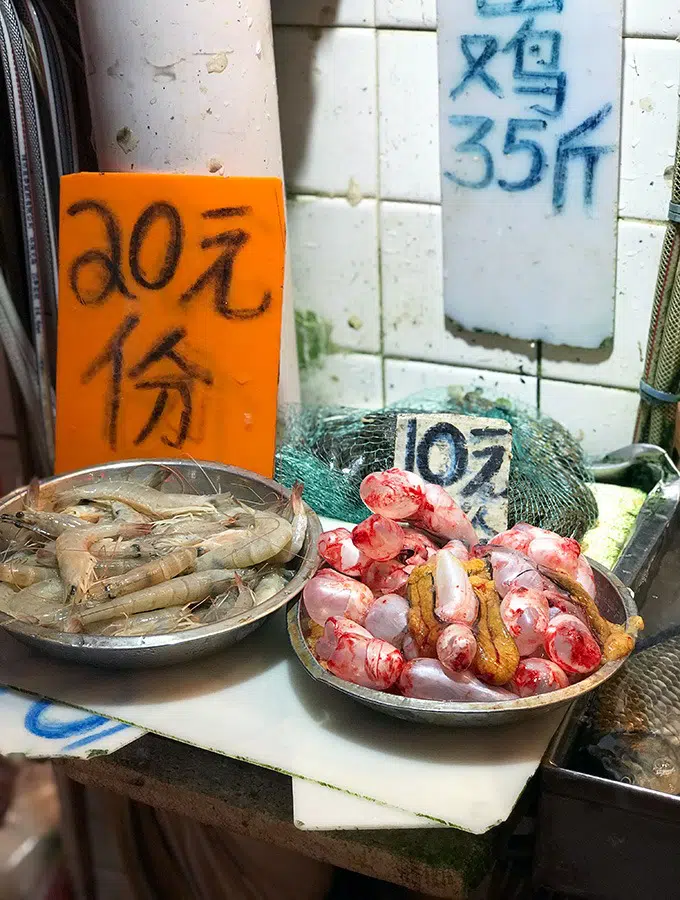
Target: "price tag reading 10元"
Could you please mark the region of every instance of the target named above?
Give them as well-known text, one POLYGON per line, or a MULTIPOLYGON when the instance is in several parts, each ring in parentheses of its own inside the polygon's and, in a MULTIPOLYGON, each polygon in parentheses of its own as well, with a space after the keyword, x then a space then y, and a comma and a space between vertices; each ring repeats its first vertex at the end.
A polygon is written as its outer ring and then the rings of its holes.
POLYGON ((62 178, 61 190, 56 465, 57 472, 125 458, 179 456, 220 461, 271 476, 273 469, 284 263, 285 231, 282 188, 280 179, 214 178, 209 176, 83 173, 62 178))
POLYGON ((505 420, 440 413, 401 414, 397 417, 394 459, 395 466, 418 474, 425 482, 442 486, 454 498, 471 520, 478 533, 488 538, 506 529, 508 518, 508 486, 512 447, 512 428, 505 420))

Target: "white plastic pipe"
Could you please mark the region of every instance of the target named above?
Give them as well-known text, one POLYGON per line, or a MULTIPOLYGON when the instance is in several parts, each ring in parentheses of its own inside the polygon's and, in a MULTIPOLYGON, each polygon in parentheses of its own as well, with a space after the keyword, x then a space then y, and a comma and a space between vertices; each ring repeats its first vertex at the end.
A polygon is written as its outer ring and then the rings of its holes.
MULTIPOLYGON (((76 0, 86 66, 89 98, 99 167, 101 171, 170 172, 255 177, 283 177, 282 157, 269 0, 84 0, 76 0)), ((279 400, 286 403, 300 399, 291 282, 287 263, 284 293, 279 400)))

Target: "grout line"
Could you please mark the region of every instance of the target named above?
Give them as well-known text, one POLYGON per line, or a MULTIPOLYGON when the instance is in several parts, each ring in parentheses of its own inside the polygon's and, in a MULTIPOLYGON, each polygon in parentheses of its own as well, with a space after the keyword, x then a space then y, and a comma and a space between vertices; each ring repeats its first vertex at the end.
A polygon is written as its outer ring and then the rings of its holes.
POLYGON ((536 411, 537 415, 540 415, 541 407, 541 393, 542 371, 543 345, 543 341, 536 341, 536 369, 537 373, 536 382, 536 411))
MULTIPOLYGON (((291 29, 306 30, 311 28, 323 31, 328 31, 340 29, 345 30, 364 30, 371 29, 377 31, 398 31, 418 33, 437 32, 436 24, 422 26, 395 23, 391 24, 351 23, 338 24, 334 23, 322 24, 315 22, 309 22, 304 24, 296 23, 281 23, 274 21, 272 26, 277 29, 291 29)), ((672 35, 646 32, 624 32, 622 34, 622 40, 633 39, 676 41, 677 37, 672 35)), ((377 23, 377 10, 375 17, 377 23)))
MULTIPOLYGON (((375 54, 374 58, 375 66, 375 88, 376 132, 376 184, 377 188, 376 207, 376 224, 378 284, 378 300, 382 391, 382 406, 386 405, 387 390, 385 366, 385 334, 384 323, 382 241, 381 214, 381 203, 380 199, 382 190, 381 175, 381 140, 380 117, 380 55, 378 33, 375 33, 375 54)), ((377 0, 374 0, 374 16, 376 12, 377 0)))
MULTIPOLYGON (((367 193, 362 193, 362 199, 380 201, 380 203, 392 203, 412 206, 441 207, 441 202, 424 199, 397 198, 381 196, 376 192, 375 194, 367 193)), ((308 198, 328 199, 347 200, 346 192, 340 193, 334 193, 304 189, 299 191, 289 190, 286 195, 286 199, 291 201, 308 198)), ((616 219, 620 222, 629 222, 655 226, 667 226, 669 222, 665 219, 656 219, 639 216, 623 215, 619 214, 616 219)), ((378 161, 378 184, 380 172, 378 161)))

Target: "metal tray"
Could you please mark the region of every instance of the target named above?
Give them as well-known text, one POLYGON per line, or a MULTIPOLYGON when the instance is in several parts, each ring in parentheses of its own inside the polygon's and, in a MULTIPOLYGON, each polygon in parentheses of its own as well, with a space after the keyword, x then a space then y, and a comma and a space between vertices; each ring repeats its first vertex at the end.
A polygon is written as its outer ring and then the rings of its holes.
MULTIPOLYGON (((651 892, 656 898, 680 897, 680 857, 676 851, 680 840, 680 798, 570 769, 569 761, 578 743, 582 717, 589 703, 587 698, 575 705, 556 733, 541 765, 534 881, 542 887, 595 900, 637 900, 651 892)), ((600 468, 601 480, 622 482, 635 463, 657 459, 662 476, 641 510, 635 530, 613 571, 636 592, 636 600, 645 620, 645 632, 653 634, 669 624, 669 617, 680 622, 680 483, 679 474, 663 450, 647 445, 636 445, 611 455, 600 468)))
MULTIPOLYGON (((607 663, 595 673, 577 684, 550 694, 496 703, 484 703, 417 700, 358 686, 336 677, 323 668, 313 655, 306 640, 311 624, 302 603, 298 601, 288 609, 288 631, 291 643, 298 658, 311 677, 377 711, 402 720, 452 727, 487 727, 522 721, 566 706, 608 680, 626 661, 622 660, 607 663)), ((623 623, 637 612, 632 592, 605 568, 591 561, 597 585, 597 599, 601 612, 611 621, 623 623)))
MULTIPOLYGON (((72 661, 114 668, 149 668, 190 661, 222 649, 241 640, 261 625, 268 616, 295 598, 318 567, 317 545, 321 527, 318 516, 307 506, 308 528, 301 554, 290 565, 297 570, 285 589, 236 620, 219 623, 172 634, 136 637, 116 637, 76 634, 66 634, 16 622, 0 613, 0 624, 17 639, 51 655, 72 661)), ((214 489, 232 493, 236 499, 271 503, 290 495, 288 490, 274 481, 244 470, 215 463, 170 459, 155 460, 132 460, 106 464, 48 479, 44 483, 54 483, 64 488, 103 479, 142 477, 156 466, 166 466, 181 474, 197 493, 212 493, 214 489)), ((26 489, 20 488, 0 501, 0 513, 9 513, 20 509, 26 489)), ((163 487, 164 491, 180 491, 187 488, 180 478, 170 477, 163 487)))

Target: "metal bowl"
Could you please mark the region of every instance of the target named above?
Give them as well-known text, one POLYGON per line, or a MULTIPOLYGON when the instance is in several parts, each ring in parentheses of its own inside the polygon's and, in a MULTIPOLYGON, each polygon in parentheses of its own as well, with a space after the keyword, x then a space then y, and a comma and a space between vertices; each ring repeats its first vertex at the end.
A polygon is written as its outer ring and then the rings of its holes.
MULTIPOLYGON (((414 699, 385 693, 355 685, 330 674, 315 658, 307 642, 312 624, 301 601, 290 605, 287 621, 289 637, 296 655, 310 676, 317 681, 330 687, 377 711, 405 721, 452 727, 488 727, 521 721, 562 708, 607 681, 625 663, 625 659, 609 662, 583 681, 553 693, 497 703, 435 701, 414 699)), ((591 560, 597 587, 597 604, 602 614, 612 622, 623 624, 638 613, 632 593, 615 575, 591 560)))
MULTIPOLYGON (((296 574, 282 591, 235 620, 208 625, 177 633, 134 637, 115 637, 86 634, 67 634, 20 623, 0 613, 0 624, 16 638, 53 656, 77 662, 122 669, 155 667, 190 661, 215 652, 239 641, 264 623, 267 617, 297 596, 318 567, 317 542, 322 529, 318 516, 307 506, 308 528, 301 554, 290 564, 296 574)), ((64 489, 103 479, 141 479, 159 465, 168 467, 183 477, 171 476, 161 488, 169 492, 187 491, 186 481, 196 493, 229 492, 241 501, 271 503, 289 496, 289 491, 274 481, 248 471, 215 463, 170 459, 150 460, 146 459, 110 463, 47 479, 44 483, 55 484, 64 489)), ((20 488, 0 501, 0 513, 10 513, 21 509, 26 488, 20 488)))

